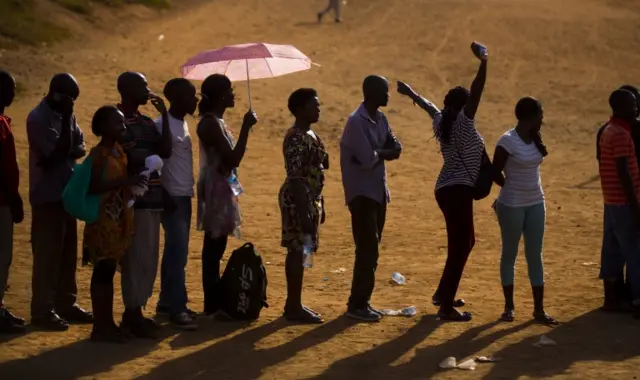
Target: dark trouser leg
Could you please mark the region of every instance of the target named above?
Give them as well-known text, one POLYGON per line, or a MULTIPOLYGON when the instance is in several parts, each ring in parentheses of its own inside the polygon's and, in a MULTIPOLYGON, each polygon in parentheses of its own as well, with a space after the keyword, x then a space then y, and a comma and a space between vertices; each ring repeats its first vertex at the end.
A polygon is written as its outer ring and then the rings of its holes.
POLYGON ((97 262, 93 270, 90 287, 93 311, 94 311, 94 326, 97 328, 110 328, 115 327, 113 316, 113 305, 114 285, 113 281, 116 269, 116 264, 115 260, 109 259, 104 259, 97 262))
POLYGON ((448 252, 445 267, 440 281, 439 288, 442 303, 441 310, 447 313, 453 310, 454 301, 466 262, 475 242, 473 219, 473 205, 472 188, 465 186, 452 186, 440 189, 436 194, 436 200, 444 215, 446 224, 448 245, 448 252))
POLYGON ((355 249, 355 260, 351 291, 351 295, 349 299, 349 309, 360 309, 368 306, 371 297, 375 286, 375 274, 379 253, 378 247, 384 225, 386 213, 386 208, 374 200, 364 197, 358 196, 349 203, 349 209, 351 213, 352 221, 352 231, 356 248, 355 249))
POLYGON ((204 298, 204 312, 208 314, 217 312, 221 305, 220 272, 220 261, 226 249, 228 237, 224 236, 216 238, 211 238, 207 232, 204 238, 202 254, 202 275, 204 298))
POLYGON ((59 287, 60 275, 60 269, 62 265, 62 253, 64 245, 65 219, 61 217, 61 204, 51 203, 32 206, 32 221, 31 238, 33 259, 31 317, 37 317, 45 315, 53 310, 53 304, 56 291, 59 287))
POLYGON ((60 274, 58 280, 54 302, 56 310, 62 312, 69 310, 76 305, 77 297, 77 284, 76 279, 78 252, 77 241, 77 220, 66 212, 61 203, 60 215, 64 225, 62 255, 60 265, 60 274))
POLYGON ((3 205, 0 209, 0 307, 3 307, 3 301, 6 285, 7 287, 10 265, 11 267, 13 248, 13 241, 14 227, 11 213, 9 207, 3 205))
POLYGON ((287 298, 285 306, 285 314, 290 313, 299 313, 302 309, 302 304, 301 297, 304 273, 302 252, 299 250, 288 248, 287 253, 285 266, 285 270, 287 285, 287 298))

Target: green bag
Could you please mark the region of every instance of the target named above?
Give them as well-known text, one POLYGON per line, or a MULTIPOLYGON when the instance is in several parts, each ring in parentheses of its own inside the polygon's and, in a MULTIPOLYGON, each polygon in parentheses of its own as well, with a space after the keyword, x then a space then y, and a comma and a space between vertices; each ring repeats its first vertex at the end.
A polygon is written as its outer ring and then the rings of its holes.
POLYGON ((89 155, 82 163, 75 163, 74 170, 72 176, 65 188, 62 195, 62 199, 65 210, 71 215, 78 219, 87 223, 91 223, 97 221, 99 214, 100 204, 101 198, 99 194, 89 194, 89 190, 91 181, 92 167, 92 159, 89 155))

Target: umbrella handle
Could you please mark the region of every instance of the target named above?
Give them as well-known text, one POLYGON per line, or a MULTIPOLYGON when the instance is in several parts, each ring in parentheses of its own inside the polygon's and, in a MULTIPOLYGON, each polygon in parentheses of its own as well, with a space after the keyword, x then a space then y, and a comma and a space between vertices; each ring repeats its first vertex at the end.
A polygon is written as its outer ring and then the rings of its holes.
POLYGON ((252 110, 251 93, 250 83, 249 72, 248 59, 246 59, 245 62, 246 66, 247 82, 248 95, 249 99, 249 104, 250 110, 252 110))

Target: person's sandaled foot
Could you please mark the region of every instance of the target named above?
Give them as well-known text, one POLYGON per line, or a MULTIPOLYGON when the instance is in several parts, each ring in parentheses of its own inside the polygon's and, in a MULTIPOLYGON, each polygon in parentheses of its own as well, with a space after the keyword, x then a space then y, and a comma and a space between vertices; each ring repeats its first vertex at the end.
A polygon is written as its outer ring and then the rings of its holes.
POLYGON ((535 321, 546 325, 558 325, 559 323, 557 320, 547 314, 543 311, 541 312, 535 312, 533 315, 535 321))
MULTIPOLYGON (((460 307, 464 307, 466 304, 465 300, 463 299, 456 299, 458 300, 454 300, 454 302, 453 307, 460 308, 460 307)), ((441 306, 441 301, 439 298, 435 298, 435 296, 432 300, 433 305, 438 307, 441 306)))
POLYGON ((319 324, 324 322, 324 320, 316 314, 312 312, 306 308, 302 308, 298 311, 285 311, 284 316, 288 321, 293 322, 305 324, 319 324))
POLYGON ((469 322, 472 318, 472 314, 468 312, 464 312, 462 313, 455 309, 448 312, 442 310, 438 312, 438 316, 442 321, 463 322, 469 322))
POLYGON ((122 344, 128 342, 128 334, 116 326, 98 327, 94 325, 94 327, 91 333, 90 340, 96 342, 115 343, 122 344))
POLYGON ((501 315, 500 320, 500 321, 507 322, 513 322, 515 319, 515 313, 514 309, 505 309, 505 312, 501 315))
POLYGON ((302 308, 308 312, 317 316, 317 317, 321 317, 322 315, 319 313, 308 307, 304 305, 302 305, 302 308))

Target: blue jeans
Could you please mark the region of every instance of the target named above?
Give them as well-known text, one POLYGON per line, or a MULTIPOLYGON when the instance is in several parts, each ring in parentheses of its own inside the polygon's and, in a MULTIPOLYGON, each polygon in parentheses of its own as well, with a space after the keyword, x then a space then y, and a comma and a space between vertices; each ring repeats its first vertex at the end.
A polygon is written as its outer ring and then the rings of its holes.
POLYGON ((172 196, 171 198, 177 207, 173 214, 163 216, 162 221, 165 242, 161 268, 161 288, 158 307, 169 307, 171 314, 177 314, 185 311, 188 300, 186 285, 185 267, 186 267, 189 249, 189 243, 192 208, 191 197, 187 196, 172 196))
POLYGON ((627 276, 631 290, 632 298, 636 304, 640 303, 640 230, 633 218, 631 207, 626 205, 605 205, 604 212, 604 222, 603 239, 601 257, 601 265, 600 278, 609 281, 615 281, 623 270, 625 262, 627 266, 627 276))
POLYGON ((501 282, 503 286, 509 286, 514 284, 515 265, 521 236, 524 236, 524 246, 531 286, 544 286, 544 276, 542 250, 545 227, 546 210, 544 203, 521 207, 510 207, 497 202, 496 209, 501 230, 502 242, 502 253, 500 263, 501 282))

